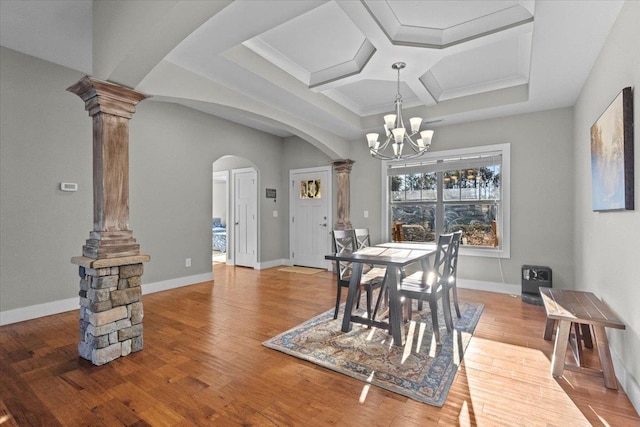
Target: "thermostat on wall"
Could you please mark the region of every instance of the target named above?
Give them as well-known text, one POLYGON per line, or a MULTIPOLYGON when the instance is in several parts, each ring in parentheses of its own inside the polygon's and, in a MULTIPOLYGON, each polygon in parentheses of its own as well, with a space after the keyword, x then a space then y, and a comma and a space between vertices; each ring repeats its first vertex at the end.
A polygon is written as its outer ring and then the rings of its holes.
POLYGON ((60 190, 70 192, 74 192, 78 190, 78 187, 77 183, 66 183, 62 182, 61 184, 60 182, 60 190))

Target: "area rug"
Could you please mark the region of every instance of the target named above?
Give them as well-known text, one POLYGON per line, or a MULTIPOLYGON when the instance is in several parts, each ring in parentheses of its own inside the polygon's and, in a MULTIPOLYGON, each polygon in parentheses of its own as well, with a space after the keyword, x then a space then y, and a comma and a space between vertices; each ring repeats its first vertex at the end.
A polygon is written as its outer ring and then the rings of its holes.
MULTIPOLYGON (((461 318, 454 317, 454 332, 447 334, 444 319, 438 319, 442 345, 436 346, 434 342, 431 316, 427 307, 423 312, 413 311, 413 321, 405 323, 406 344, 401 347, 392 345, 392 337, 384 330, 353 324, 352 331, 345 333, 341 332, 342 313, 334 321, 333 308, 263 343, 263 345, 365 382, 434 406, 442 406, 446 400, 448 392, 484 307, 480 304, 460 302, 461 318)), ((442 310, 438 310, 442 318, 442 310)))
POLYGON ((278 269, 278 271, 289 272, 303 274, 314 274, 322 272, 326 272, 327 270, 315 268, 304 267, 294 266, 289 266, 291 267, 287 267, 278 269))

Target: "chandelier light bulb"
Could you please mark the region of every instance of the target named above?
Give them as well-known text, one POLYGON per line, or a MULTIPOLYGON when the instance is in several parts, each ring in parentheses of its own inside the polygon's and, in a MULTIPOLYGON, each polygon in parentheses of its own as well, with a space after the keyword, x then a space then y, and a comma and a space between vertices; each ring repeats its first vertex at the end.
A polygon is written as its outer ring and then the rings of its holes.
POLYGON ((423 119, 419 117, 412 117, 414 118, 410 118, 411 132, 414 133, 418 132, 420 128, 421 122, 422 124, 423 119))
POLYGON ((379 133, 369 133, 366 135, 368 142, 369 148, 377 148, 378 142, 379 133))
POLYGON ((401 143, 404 138, 406 131, 404 128, 396 128, 392 130, 393 136, 396 143, 401 143))
POLYGON ((399 142, 401 143, 396 143, 392 144, 392 146, 394 153, 395 156, 398 157, 402 154, 403 144, 403 143, 399 142))
POLYGON ((426 146, 430 146, 432 137, 434 133, 434 131, 432 130, 426 130, 421 132, 420 133, 421 139, 422 139, 425 145, 426 146))
POLYGON ((395 127, 396 115, 394 114, 388 114, 390 115, 386 115, 383 117, 385 124, 388 129, 392 129, 395 127))

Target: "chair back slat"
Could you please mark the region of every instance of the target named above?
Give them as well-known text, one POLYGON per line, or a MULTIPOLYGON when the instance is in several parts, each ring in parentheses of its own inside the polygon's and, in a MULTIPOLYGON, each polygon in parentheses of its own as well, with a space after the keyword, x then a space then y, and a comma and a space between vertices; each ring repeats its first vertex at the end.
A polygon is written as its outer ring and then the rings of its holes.
POLYGON ((355 236, 357 244, 357 248, 358 250, 371 246, 369 232, 368 228, 357 228, 359 229, 354 229, 355 236))
MULTIPOLYGON (((348 252, 354 252, 358 249, 356 237, 353 229, 348 229, 344 230, 333 230, 333 240, 335 253, 339 255, 348 252)), ((340 261, 337 264, 338 281, 344 281, 349 279, 352 271, 352 263, 340 261)))
POLYGON ((450 259, 452 247, 453 234, 439 234, 435 258, 432 271, 436 275, 435 282, 441 282, 448 279, 450 272, 450 259))
POLYGON ((461 239, 462 231, 459 230, 453 233, 453 237, 451 245, 452 246, 449 264, 449 274, 452 278, 456 278, 457 270, 458 256, 461 239))

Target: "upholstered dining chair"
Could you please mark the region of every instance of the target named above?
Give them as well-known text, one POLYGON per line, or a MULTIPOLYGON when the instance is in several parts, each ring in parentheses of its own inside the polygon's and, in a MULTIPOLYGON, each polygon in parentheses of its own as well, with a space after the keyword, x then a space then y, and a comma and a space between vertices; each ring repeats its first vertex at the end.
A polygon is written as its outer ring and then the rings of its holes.
MULTIPOLYGON (((359 306, 360 295, 363 289, 366 292, 367 314, 368 319, 373 319, 374 313, 372 309, 373 290, 381 288, 383 282, 384 276, 380 276, 380 269, 370 269, 368 272, 363 272, 356 301, 357 306, 359 306)), ((355 232, 352 228, 345 230, 333 230, 334 249, 337 255, 346 252, 354 252, 358 250, 358 245, 355 232)), ((334 320, 338 315, 339 307, 341 300, 341 294, 342 288, 348 288, 352 272, 352 264, 348 262, 343 262, 339 261, 336 266, 337 288, 336 302, 334 314, 334 320)))
POLYGON ((410 320, 412 316, 412 301, 416 300, 420 301, 427 300, 431 313, 433 328, 433 332, 437 343, 440 343, 440 338, 438 322, 438 299, 442 299, 443 310, 447 331, 451 332, 453 328, 453 323, 450 309, 447 298, 445 296, 446 288, 445 283, 448 279, 450 269, 449 260, 451 254, 453 234, 441 234, 438 238, 438 242, 433 266, 428 270, 420 270, 402 279, 399 290, 401 295, 405 301, 405 310, 407 314, 407 319, 410 320))
POLYGON ((450 299, 449 300, 450 292, 453 296, 453 301, 457 317, 461 319, 461 314, 458 301, 457 292, 457 273, 458 257, 462 233, 463 231, 459 230, 455 232, 454 231, 451 246, 451 253, 449 259, 449 273, 445 284, 446 288, 445 293, 450 307, 451 306, 450 299))

